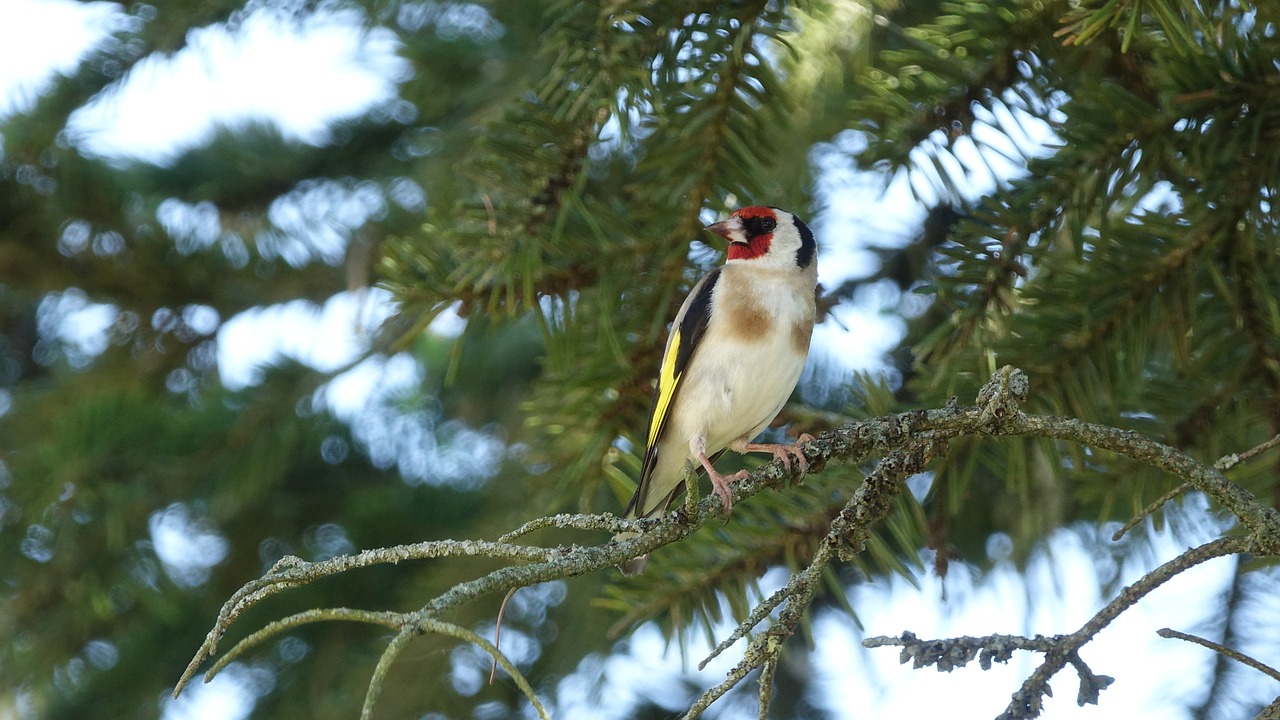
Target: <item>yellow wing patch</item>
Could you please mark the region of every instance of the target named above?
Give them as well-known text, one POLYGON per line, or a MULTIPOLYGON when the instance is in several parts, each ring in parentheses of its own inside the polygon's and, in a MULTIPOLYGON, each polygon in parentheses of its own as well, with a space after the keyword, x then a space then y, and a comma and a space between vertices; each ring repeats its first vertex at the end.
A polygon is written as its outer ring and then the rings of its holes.
POLYGON ((683 374, 676 372, 676 363, 682 339, 678 326, 672 328, 672 335, 663 358, 660 370, 657 396, 649 426, 648 437, 648 447, 653 448, 664 425, 676 389, 683 374))

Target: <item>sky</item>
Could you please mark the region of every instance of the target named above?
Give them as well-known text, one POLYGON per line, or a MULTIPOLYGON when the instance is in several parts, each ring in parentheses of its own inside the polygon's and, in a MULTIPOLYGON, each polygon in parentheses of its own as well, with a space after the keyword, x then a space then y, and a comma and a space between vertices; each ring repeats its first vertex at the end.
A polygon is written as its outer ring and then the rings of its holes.
MULTIPOLYGON (((326 17, 290 26, 258 12, 233 32, 208 27, 191 32, 189 46, 170 57, 144 59, 116 90, 73 115, 66 134, 85 153, 109 159, 132 157, 161 162, 204 140, 217 124, 269 119, 291 136, 320 145, 326 141, 328 123, 379 106, 396 111, 395 85, 406 70, 390 32, 359 32, 351 16, 326 17)), ((1219 530, 1187 519, 1151 533, 1150 550, 1110 569, 1089 545, 1087 529, 1062 530, 1033 559, 1024 579, 1007 562, 980 577, 960 565, 944 580, 922 571, 917 587, 900 578, 854 588, 853 599, 866 635, 895 635, 909 628, 922 637, 1069 632, 1077 627, 1105 601, 1097 578, 1108 573, 1127 580, 1219 530)), ((1208 621, 1197 609, 1231 579, 1231 561, 1220 559, 1185 574, 1121 618, 1082 653, 1096 671, 1118 678, 1102 695, 1102 707, 1075 707, 1075 673, 1060 673, 1049 706, 1053 718, 1186 718, 1183 707, 1208 689, 1196 685, 1213 659, 1209 651, 1154 636, 1161 625, 1194 632, 1208 621)), ((985 673, 972 666, 946 674, 898 665, 896 649, 862 650, 850 618, 825 611, 815 619, 814 702, 840 718, 922 717, 993 718, 1034 664, 1026 653, 985 673)), ((263 366, 286 356, 327 371, 347 367, 366 349, 369 330, 395 309, 385 291, 338 294, 320 306, 299 302, 250 310, 232 318, 205 318, 220 325, 217 365, 225 384, 236 389, 257 383, 263 366)), ((902 176, 890 179, 854 170, 846 159, 860 139, 851 133, 813 150, 822 214, 811 222, 819 239, 822 280, 828 287, 874 268, 868 245, 904 237, 918 227, 930 189, 902 176)), ((130 21, 115 4, 32 0, 0 1, 0 117, 24 110, 56 72, 66 71, 113 27, 130 21)), ((562 679, 551 698, 564 718, 605 718, 587 690, 596 676, 606 677, 617 718, 641 697, 686 706, 692 697, 672 696, 675 677, 690 677, 699 688, 716 684, 740 656, 730 652, 701 672, 686 672, 653 625, 646 625, 619 654, 585 660, 580 672, 562 679)), ((901 320, 880 311, 898 301, 888 290, 872 288, 816 331, 814 355, 852 369, 882 370, 881 355, 903 331, 901 320)), ((225 540, 173 505, 153 516, 151 534, 168 573, 183 582, 199 583, 225 551, 225 540)), ((269 674, 249 662, 236 663, 212 685, 194 687, 178 701, 165 701, 165 720, 238 719, 272 686, 269 674)), ((320 397, 343 419, 354 420, 397 389, 415 383, 421 368, 405 357, 371 359, 340 375, 320 397)), ((306 237, 315 252, 340 252, 347 232, 377 210, 358 187, 301 188, 272 212, 283 226, 308 202, 342 209, 323 238, 306 237)), ((65 294, 47 299, 67 341, 81 344, 89 360, 114 313, 81 297, 65 294)), ((956 153, 973 169, 970 193, 978 194, 1019 169, 968 144, 956 153)), ((169 204, 160 219, 172 228, 189 228, 193 245, 216 241, 217 227, 200 218, 213 208, 169 204)), ((1035 152, 1053 139, 1049 129, 1023 121, 1031 132, 1019 141, 1023 152, 1035 152)), ((479 433, 468 444, 476 454, 457 463, 481 463, 499 448, 479 433)), ((482 692, 461 660, 454 681, 460 692, 482 692)), ((776 570, 761 580, 766 593, 786 579, 776 570)), ((434 330, 456 333, 458 320, 445 317, 434 330)), ((291 231, 305 236, 315 229, 302 224, 291 231)), ((1200 516, 1193 497, 1187 518, 1200 516)), ((720 715, 733 717, 732 701, 720 715)))
POLYGON ((72 69, 87 48, 102 37, 104 24, 113 11, 109 4, 84 4, 30 0, 7 0, 0 8, 0 118, 29 106, 53 73, 72 69), (57 42, 49 42, 56 35, 57 42))

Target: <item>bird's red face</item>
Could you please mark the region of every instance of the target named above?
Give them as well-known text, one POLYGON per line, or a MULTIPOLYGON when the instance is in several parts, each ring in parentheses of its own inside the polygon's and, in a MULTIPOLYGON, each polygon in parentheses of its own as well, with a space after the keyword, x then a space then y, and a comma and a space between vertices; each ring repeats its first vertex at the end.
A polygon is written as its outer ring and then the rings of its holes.
POLYGON ((709 226, 705 228, 729 240, 728 253, 728 260, 748 260, 764 256, 769 250, 778 221, 774 208, 760 206, 753 206, 734 211, 727 220, 709 226))

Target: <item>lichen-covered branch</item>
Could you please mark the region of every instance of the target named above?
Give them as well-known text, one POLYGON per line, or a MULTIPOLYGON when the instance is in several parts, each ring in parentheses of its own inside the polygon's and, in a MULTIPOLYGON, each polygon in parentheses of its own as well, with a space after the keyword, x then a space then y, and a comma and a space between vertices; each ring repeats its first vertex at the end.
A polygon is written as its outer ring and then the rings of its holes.
MULTIPOLYGON (((1046 652, 1044 661, 1013 695, 1010 703, 997 720, 1018 720, 1037 717, 1042 709, 1043 697, 1049 693, 1048 684, 1050 679, 1069 662, 1081 666, 1078 650, 1118 616, 1156 588, 1186 570, 1210 559, 1247 551, 1250 543, 1248 537, 1230 536, 1215 540, 1190 550, 1155 569, 1124 589, 1108 604, 1075 632, 1063 637, 1046 652)), ((1087 693, 1083 682, 1079 704, 1096 703, 1097 691, 1087 693)))
MULTIPOLYGON (((754 669, 776 663, 784 639, 792 634, 812 602, 821 583, 822 576, 833 559, 850 551, 860 552, 874 526, 887 515, 904 479, 922 471, 939 447, 928 439, 889 453, 879 462, 832 523, 830 530, 818 548, 808 566, 793 575, 781 593, 787 603, 771 628, 751 641, 743 659, 729 673, 726 681, 704 692, 685 715, 685 720, 697 719, 713 703, 754 669)), ((743 622, 732 634, 743 638, 755 623, 743 622)), ((776 605, 772 598, 761 604, 771 608, 776 605)), ((712 658, 723 649, 723 644, 713 652, 712 658)), ((757 617, 757 613, 752 613, 747 622, 757 617)), ((765 673, 761 681, 769 679, 765 673)))
MULTIPOLYGON (((1168 579, 1205 560, 1229 554, 1280 555, 1280 515, 1224 476, 1221 470, 1133 432, 1066 418, 1023 414, 1020 406, 1028 393, 1028 380, 1021 371, 1007 366, 996 372, 979 394, 976 405, 913 411, 857 422, 826 432, 803 446, 811 474, 821 472, 830 460, 859 464, 874 456, 881 458, 830 524, 808 565, 796 572, 783 588, 758 604, 712 654, 714 658, 778 611, 769 629, 750 638, 742 659, 719 685, 707 691, 689 708, 686 718, 695 718, 757 668, 761 668, 761 713, 770 698, 772 677, 782 647, 809 608, 834 559, 848 560, 861 551, 876 526, 887 517, 905 479, 924 470, 952 438, 967 436, 1031 436, 1056 439, 1108 450, 1164 470, 1210 496, 1239 519, 1243 532, 1196 548, 1161 566, 1127 588, 1075 633, 1051 638, 1014 638, 995 636, 935 641, 932 651, 908 634, 886 643, 901 644, 916 662, 951 669, 977 657, 984 665, 1006 659, 1013 650, 1043 651, 1046 659, 1015 695, 1004 718, 1025 718, 1037 715, 1050 678, 1070 663, 1081 677, 1080 702, 1094 702, 1111 679, 1094 674, 1081 660, 1077 651, 1110 621, 1168 579)), ((263 576, 247 584, 230 597, 175 689, 177 695, 201 665, 216 654, 219 640, 246 609, 273 595, 327 577, 378 564, 434 558, 490 557, 512 563, 456 585, 411 612, 399 613, 335 609, 310 611, 274 622, 241 641, 231 652, 235 656, 266 638, 305 622, 358 619, 398 630, 379 662, 366 697, 365 713, 370 712, 388 668, 407 641, 423 635, 445 634, 478 644, 509 672, 543 717, 546 713, 527 682, 488 641, 445 620, 451 613, 484 597, 501 595, 514 589, 602 570, 680 541, 722 517, 722 501, 715 495, 694 500, 656 519, 624 520, 608 515, 560 515, 532 520, 495 541, 445 540, 384 548, 312 563, 288 557, 263 576), (627 540, 545 547, 513 543, 518 538, 547 527, 614 534, 625 529, 639 534, 627 540)), ((790 473, 776 460, 733 486, 733 499, 738 503, 766 488, 780 488, 790 473)), ((225 661, 213 665, 206 680, 224 666, 225 661)))
POLYGON ((904 631, 899 637, 877 636, 864 639, 861 645, 870 649, 891 646, 903 647, 898 660, 904 664, 910 661, 915 669, 934 666, 941 672, 948 672, 966 665, 976 658, 982 670, 989 670, 993 662, 1006 663, 1016 650, 1047 652, 1065 636, 1036 635, 1030 638, 1021 636, 996 634, 980 637, 965 636, 945 639, 921 640, 911 631, 904 631))
POLYGON ((1004 635, 923 640, 908 631, 896 638, 882 636, 864 639, 864 647, 901 646, 900 663, 912 662, 914 668, 933 666, 947 672, 967 664, 977 657, 983 670, 990 669, 992 662, 1007 662, 1016 650, 1044 653, 1044 661, 1013 695, 1010 703, 997 720, 1020 720, 1040 716, 1044 696, 1049 695, 1049 680, 1069 663, 1075 668, 1080 679, 1077 701, 1079 705, 1097 704, 1100 691, 1111 685, 1115 678, 1095 673, 1079 656, 1079 650, 1119 615, 1161 585, 1187 569, 1214 558, 1246 551, 1250 540, 1238 535, 1218 539, 1190 550, 1155 569, 1124 589, 1079 629, 1067 635, 1025 637, 1004 635))

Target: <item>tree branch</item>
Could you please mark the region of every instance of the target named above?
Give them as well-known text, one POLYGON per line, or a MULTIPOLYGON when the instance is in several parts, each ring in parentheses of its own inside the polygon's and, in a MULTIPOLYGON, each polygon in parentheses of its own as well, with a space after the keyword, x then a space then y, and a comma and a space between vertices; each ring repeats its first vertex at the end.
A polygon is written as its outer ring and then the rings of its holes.
MULTIPOLYGON (((824 433, 802 447, 811 473, 820 473, 831 459, 858 464, 874 454, 882 458, 830 524, 810 563, 792 576, 784 588, 758 604, 710 657, 717 656, 782 607, 770 629, 751 638, 742 659, 721 684, 703 693, 685 716, 694 719, 756 668, 762 668, 760 698, 767 705, 772 677, 784 640, 795 631, 835 558, 847 560, 862 551, 875 526, 887 516, 905 478, 924 470, 950 439, 965 436, 1034 436, 1074 442, 1115 452, 1165 470, 1206 493, 1238 517, 1244 534, 1219 539, 1194 549, 1161 566, 1126 589, 1079 630, 1064 637, 1013 640, 999 636, 941 641, 952 667, 977 657, 1000 660, 1014 649, 1042 650, 1046 659, 1013 698, 1004 718, 1035 717, 1050 678, 1070 662, 1082 677, 1080 702, 1092 702, 1111 679, 1091 673, 1076 651, 1119 614, 1171 577, 1212 557, 1248 551, 1258 555, 1280 555, 1280 515, 1211 467, 1136 433, 1067 418, 1027 415, 1019 408, 1028 393, 1027 377, 1019 370, 1005 366, 980 391, 977 406, 912 411, 858 422, 824 433)), ((441 618, 480 598, 543 582, 602 570, 679 541, 722 517, 722 501, 712 494, 656 518, 627 521, 607 515, 561 515, 533 520, 495 541, 447 540, 397 546, 311 563, 290 556, 231 596, 175 689, 175 697, 203 662, 216 654, 217 642, 243 611, 284 590, 371 565, 432 558, 489 557, 516 562, 455 586, 410 613, 379 613, 339 609, 311 611, 279 620, 246 638, 230 652, 236 655, 272 635, 303 623, 324 620, 362 620, 399 629, 379 661, 366 698, 366 714, 376 700, 385 673, 408 638, 429 633, 445 634, 478 644, 506 669, 540 712, 545 714, 527 682, 499 652, 480 637, 441 618), (512 544, 512 540, 544 527, 637 532, 637 537, 594 545, 537 546, 512 544)), ((768 487, 778 489, 791 474, 775 460, 731 488, 737 503, 768 487)), ((225 660, 211 668, 206 680, 225 665, 225 660)), ((943 663, 942 655, 927 664, 943 663)))
POLYGON ((1157 568, 1126 588, 1074 633, 1049 637, 1038 635, 1033 638, 1003 635, 993 635, 979 638, 967 637, 921 641, 913 633, 905 632, 898 638, 879 636, 864 640, 863 646, 872 648, 894 645, 901 646, 900 662, 912 661, 915 668, 934 666, 946 672, 965 665, 977 657, 983 670, 990 669, 992 661, 1005 663, 1016 649, 1045 653, 1044 661, 1013 695, 1009 705, 997 720, 1020 720, 1037 717, 1042 710, 1043 697, 1050 694, 1048 681, 1069 663, 1075 668, 1080 678, 1080 687, 1077 698, 1078 705, 1097 704, 1099 693, 1115 680, 1111 677, 1094 673, 1080 657, 1078 651, 1113 620, 1153 590, 1182 572, 1207 560, 1248 550, 1248 538, 1232 536, 1218 539, 1188 551, 1157 568))
POLYGON ((1169 501, 1193 488, 1192 482, 1187 481, 1167 492, 1144 508, 1113 534, 1112 541, 1117 543, 1130 530, 1138 525, 1147 517, 1153 514, 1169 501))
MULTIPOLYGON (((707 708, 754 669, 776 662, 783 640, 792 634, 814 599, 823 574, 837 554, 843 559, 848 555, 847 548, 861 552, 873 526, 887 515, 904 479, 923 470, 940 446, 927 439, 888 454, 880 461, 832 523, 831 528, 806 568, 794 574, 784 589, 760 605, 772 608, 777 604, 775 600, 781 594, 788 602, 771 628, 751 641, 742 661, 730 671, 725 682, 704 692, 683 718, 690 720, 700 717, 707 708)), ((754 612, 734 632, 733 637, 744 637, 758 620, 759 612, 754 612)), ((722 643, 700 667, 728 646, 722 643)), ((762 675, 762 680, 768 680, 768 673, 762 675)))
POLYGON ((1280 697, 1277 697, 1274 701, 1267 706, 1256 716, 1254 720, 1280 720, 1280 697))
POLYGON ((1226 455, 1214 463, 1214 468, 1222 472, 1228 471, 1243 462, 1247 461, 1280 445, 1280 435, 1277 435, 1249 450, 1242 453, 1234 453, 1226 455))
MULTIPOLYGON (((1231 536, 1218 539, 1190 550, 1157 568, 1126 588, 1076 632, 1066 636, 1047 653, 1044 661, 1013 696, 1009 705, 997 720, 1014 720, 1037 717, 1041 711, 1043 697, 1049 693, 1048 682, 1068 661, 1075 662, 1079 661, 1078 650, 1119 615, 1157 587, 1184 571, 1207 560, 1249 550, 1249 539, 1241 536, 1231 536)), ((1088 700, 1083 684, 1079 704, 1096 703, 1096 691, 1088 700)))
POLYGON ((1157 634, 1164 638, 1175 638, 1198 644, 1224 656, 1260 671, 1276 680, 1280 680, 1280 671, 1265 664, 1251 657, 1224 645, 1197 636, 1184 633, 1168 628, 1158 629, 1157 634))

